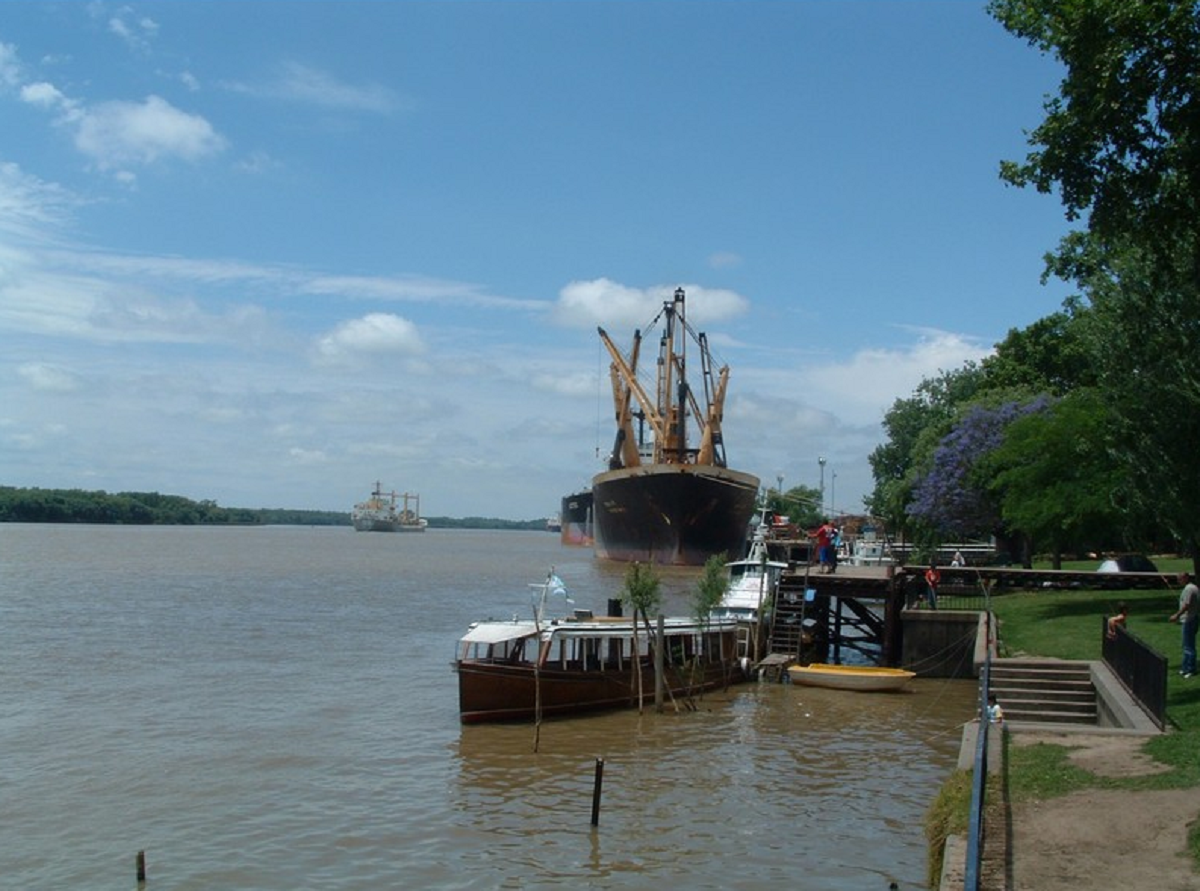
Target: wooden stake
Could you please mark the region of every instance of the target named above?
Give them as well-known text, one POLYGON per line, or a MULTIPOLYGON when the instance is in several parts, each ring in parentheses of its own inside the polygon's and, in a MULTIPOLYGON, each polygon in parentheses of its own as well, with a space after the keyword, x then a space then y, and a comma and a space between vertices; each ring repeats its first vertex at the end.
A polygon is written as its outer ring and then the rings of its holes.
POLYGON ((136 858, 136 877, 138 886, 146 884, 146 874, 145 851, 138 851, 136 858))
POLYGON ((593 794, 591 824, 594 827, 598 826, 601 795, 603 780, 604 759, 597 757, 595 767, 594 785, 593 794))

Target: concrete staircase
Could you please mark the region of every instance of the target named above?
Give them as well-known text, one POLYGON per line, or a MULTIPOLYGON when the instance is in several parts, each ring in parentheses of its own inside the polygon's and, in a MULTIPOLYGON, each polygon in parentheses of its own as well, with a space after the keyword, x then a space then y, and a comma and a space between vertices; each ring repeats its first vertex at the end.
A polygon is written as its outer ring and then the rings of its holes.
POLYGON ((1006 722, 1020 722, 1097 725, 1098 720, 1097 697, 1089 663, 1060 660, 1015 658, 994 660, 991 665, 990 688, 1003 710, 1006 722))

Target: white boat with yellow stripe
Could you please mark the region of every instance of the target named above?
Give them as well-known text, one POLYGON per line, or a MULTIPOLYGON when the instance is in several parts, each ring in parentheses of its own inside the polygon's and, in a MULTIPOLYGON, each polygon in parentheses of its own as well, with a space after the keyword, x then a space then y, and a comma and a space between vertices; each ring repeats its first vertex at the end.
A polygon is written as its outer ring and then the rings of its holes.
POLYGON ((794 665, 787 669, 789 678, 793 684, 863 692, 887 692, 902 689, 916 674, 906 669, 872 666, 858 666, 812 663, 805 666, 794 665))

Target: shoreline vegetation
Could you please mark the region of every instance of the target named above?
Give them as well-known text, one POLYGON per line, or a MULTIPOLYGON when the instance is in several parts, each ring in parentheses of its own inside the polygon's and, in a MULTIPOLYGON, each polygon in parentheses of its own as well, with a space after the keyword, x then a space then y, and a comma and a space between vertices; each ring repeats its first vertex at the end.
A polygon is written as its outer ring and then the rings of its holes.
MULTIPOLYGON (((226 508, 211 500, 196 501, 185 497, 154 492, 113 492, 72 489, 49 489, 0 486, 0 522, 135 525, 274 525, 351 526, 350 511, 327 511, 278 508, 226 508)), ((546 531, 546 519, 523 520, 477 517, 426 517, 430 528, 460 528, 546 531)))

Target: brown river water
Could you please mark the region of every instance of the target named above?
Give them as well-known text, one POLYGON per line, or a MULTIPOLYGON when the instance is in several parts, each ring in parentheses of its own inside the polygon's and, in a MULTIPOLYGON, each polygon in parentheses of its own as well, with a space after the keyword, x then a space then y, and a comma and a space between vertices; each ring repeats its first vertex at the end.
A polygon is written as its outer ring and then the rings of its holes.
MULTIPOLYGON (((603 612, 607 598, 618 596, 625 568, 561 545, 553 533, 431 530, 423 534, 356 533, 345 529, 56 526, 1 524, 0 529, 0 888, 134 889, 136 852, 146 851, 147 889, 648 888, 677 883, 691 888, 792 888, 821 891, 925 887, 926 851, 922 821, 937 788, 954 767, 963 723, 974 715, 976 688, 972 682, 918 679, 901 694, 852 694, 775 684, 746 684, 703 697, 698 710, 681 713, 623 712, 543 723, 537 753, 531 725, 461 727, 458 721, 456 679, 450 667, 458 637, 473 619, 529 614, 532 588, 554 566, 578 607, 603 612), (596 759, 605 760, 599 826, 590 825, 596 759)), ((675 569, 663 573, 668 612, 684 614, 699 570, 675 569)))

